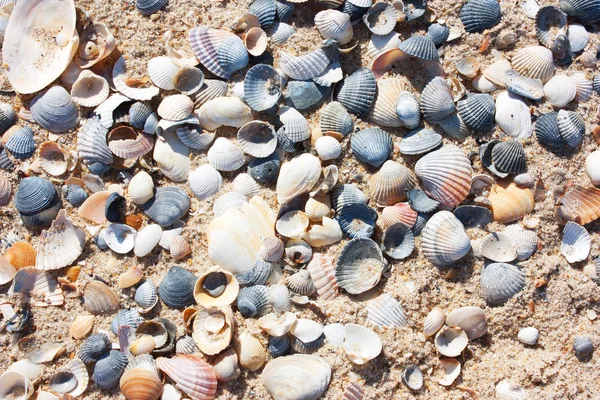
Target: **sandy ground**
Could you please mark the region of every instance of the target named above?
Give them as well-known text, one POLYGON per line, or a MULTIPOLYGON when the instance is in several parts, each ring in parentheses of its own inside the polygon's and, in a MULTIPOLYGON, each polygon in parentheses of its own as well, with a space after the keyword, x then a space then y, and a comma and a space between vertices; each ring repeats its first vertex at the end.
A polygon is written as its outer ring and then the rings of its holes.
MULTIPOLYGON (((586 262, 570 265, 559 253, 561 229, 554 219, 552 189, 570 182, 585 185, 590 183, 584 169, 585 157, 598 147, 590 133, 597 122, 596 111, 599 101, 596 93, 586 104, 572 103, 566 108, 579 111, 586 120, 586 133, 581 147, 571 154, 554 154, 539 146, 534 137, 525 140, 529 172, 541 178, 549 190, 545 200, 536 203, 533 215, 542 221, 538 229, 540 249, 532 258, 519 264, 527 274, 527 286, 521 294, 502 307, 488 308, 480 294, 479 277, 484 262, 469 255, 449 269, 435 268, 421 255, 419 238, 414 254, 406 261, 393 263, 391 273, 370 292, 359 296, 344 294, 322 305, 326 311, 325 317, 305 308, 297 308, 298 315, 328 323, 366 323, 365 301, 382 293, 388 293, 400 301, 410 322, 410 328, 390 330, 375 327, 383 341, 383 353, 365 366, 353 366, 340 350, 326 343, 318 352, 332 367, 332 380, 324 398, 339 399, 348 382, 358 382, 365 388, 365 399, 396 399, 413 398, 430 399, 493 398, 496 383, 507 378, 526 389, 530 399, 591 399, 600 397, 600 371, 597 353, 589 362, 578 362, 571 349, 574 336, 588 334, 597 346, 600 342, 598 322, 589 320, 586 313, 591 310, 599 312, 600 292, 597 285, 582 273, 582 268, 599 254, 597 222, 588 226, 593 238, 592 253, 586 262), (468 304, 483 308, 488 316, 489 334, 471 343, 461 357, 462 373, 453 386, 446 388, 439 385, 439 359, 432 341, 423 339, 422 328, 424 317, 435 306, 448 311, 468 304), (401 381, 401 372, 410 363, 417 364, 426 376, 424 389, 412 393, 401 381), (540 342, 531 348, 516 340, 519 328, 533 326, 540 330, 540 342), (548 283, 540 287, 533 285, 540 278, 548 283)), ((161 39, 167 29, 173 29, 176 47, 188 46, 185 39, 190 28, 200 24, 217 28, 226 27, 246 10, 251 1, 172 0, 165 9, 149 17, 140 15, 132 4, 123 1, 105 2, 83 0, 75 2, 95 21, 105 23, 119 40, 119 49, 129 58, 128 67, 142 75, 150 58, 165 54, 161 39)), ((62 308, 34 309, 34 330, 30 338, 13 347, 8 333, 0 333, 0 371, 23 356, 26 349, 47 342, 65 342, 68 354, 48 366, 38 385, 47 391, 49 376, 73 357, 81 342, 69 338, 68 329, 75 316, 85 313, 78 299, 69 298, 62 308)), ((484 35, 470 34, 444 46, 442 62, 448 77, 458 76, 453 65, 465 55, 474 55, 484 67, 494 62, 494 40, 501 32, 512 31, 519 35, 515 47, 504 53, 509 58, 516 49, 537 43, 533 20, 526 18, 517 1, 502 0, 503 20, 491 31, 492 45, 483 55, 477 51, 484 35)), ((117 286, 118 275, 130 266, 138 264, 148 278, 160 283, 167 269, 175 264, 168 254, 158 249, 143 259, 100 252, 88 237, 88 245, 79 262, 85 272, 80 279, 96 274, 106 280, 120 297, 122 306, 134 306, 133 290, 120 290, 117 286)), ((212 217, 212 200, 194 203, 192 213, 185 218, 184 234, 194 245, 192 256, 181 264, 198 274, 209 268, 205 230, 212 217)), ((321 38, 312 21, 317 10, 313 0, 297 6, 292 18, 297 33, 282 48, 300 53, 317 48, 321 38)), ((238 379, 227 384, 219 384, 217 395, 219 399, 269 398, 256 373, 244 371, 238 379)), ((349 153, 349 142, 345 139, 343 156, 336 160, 343 183, 354 183, 367 192, 368 177, 375 171, 360 166, 349 153)), ((344 71, 347 75, 361 66, 370 66, 365 51, 370 32, 360 23, 354 30, 361 46, 341 58, 344 71)), ((13 232, 37 244, 37 233, 28 231, 21 225, 13 203, 0 209, 1 237, 13 232)), ((459 26, 458 6, 443 0, 432 0, 429 5, 451 26, 459 26)), ((412 91, 420 93, 425 83, 422 72, 400 63, 389 73, 412 77, 412 91)), ((168 317, 177 324, 180 334, 184 332, 181 312, 158 307, 154 314, 168 317)), ((118 391, 100 391, 91 384, 84 398, 122 398, 118 391)), ((426 30, 426 22, 420 21, 412 25, 402 24, 396 28, 404 37, 426 30)), ((265 339, 254 320, 244 320, 237 314, 238 331, 247 330, 265 339)), ((575 61, 570 67, 557 67, 557 73, 581 70, 591 79, 596 72, 575 61)), ((108 330, 111 317, 96 317, 94 331, 108 330)), ((475 137, 459 144, 467 153, 478 151, 475 137)), ((535 115, 550 111, 549 104, 529 102, 535 115)), ((19 121, 34 128, 38 144, 46 140, 48 134, 35 125, 19 121)), ((261 194, 275 207, 274 187, 265 187, 261 194)), ((59 142, 75 146, 76 133, 69 133, 59 137, 59 142)), ((206 162, 205 153, 193 152, 192 168, 206 162)), ((224 173, 224 192, 228 191, 236 173, 224 173)), ((84 224, 72 207, 64 202, 69 214, 80 226, 84 224)), ((346 239, 324 251, 336 257, 346 239)), ((394 157, 412 167, 417 159, 401 156, 396 152, 394 157)), ((487 232, 475 229, 468 232, 471 238, 482 238, 487 232)), ((397 136, 396 145, 406 130, 387 128, 389 132, 397 136)), ((235 129, 219 129, 219 135, 234 137, 235 129)), ((158 185, 173 185, 162 176, 154 176, 158 185)), ((307 115, 312 125, 319 122, 317 111, 307 115)), ((474 169, 476 173, 486 172, 475 156, 474 169)), ((502 229, 501 224, 493 223, 486 228, 490 232, 502 229)), ((3 100, 16 105, 18 98, 4 95, 3 100)), ((243 79, 243 71, 232 76, 231 83, 243 79)), ((594 32, 590 45, 597 47, 600 41, 594 32)), ((19 178, 14 172, 10 177, 15 188, 19 178)), ((371 126, 366 122, 356 120, 360 128, 371 126)), ((117 180, 114 174, 105 178, 107 183, 117 180)), ((272 50, 277 66, 277 48, 272 50)), ((497 129, 492 136, 500 136, 497 129)))

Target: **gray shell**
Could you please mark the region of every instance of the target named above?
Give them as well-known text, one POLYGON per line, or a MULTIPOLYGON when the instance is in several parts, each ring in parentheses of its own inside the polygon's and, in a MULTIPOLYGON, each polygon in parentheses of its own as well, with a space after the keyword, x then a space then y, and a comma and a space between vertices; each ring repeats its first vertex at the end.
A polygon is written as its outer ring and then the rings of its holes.
POLYGON ((3 169, 8 171, 12 171, 14 168, 14 164, 10 158, 8 156, 8 152, 5 147, 0 145, 0 169, 3 169))
POLYGON ((356 71, 346 78, 339 86, 341 86, 337 94, 336 99, 350 112, 362 116, 366 115, 369 111, 374 101, 377 88, 375 77, 371 69, 361 68, 356 71))
POLYGON ((188 147, 192 149, 199 150, 203 150, 208 148, 214 141, 216 135, 214 133, 204 132, 200 126, 185 126, 176 129, 176 133, 181 142, 188 147))
POLYGON ((118 335, 120 325, 121 326, 130 326, 134 331, 144 320, 137 310, 132 308, 133 309, 121 309, 115 316, 111 322, 111 330, 113 334, 118 335))
POLYGON ((592 341, 590 337, 586 336, 575 336, 573 343, 573 349, 576 356, 579 360, 588 360, 592 354, 594 350, 594 346, 592 341))
POLYGON ((249 69, 244 80, 244 90, 245 100, 249 107, 258 112, 268 110, 276 105, 281 95, 283 84, 281 77, 278 73, 272 66, 264 64, 258 64, 249 69))
POLYGON ((235 276, 238 282, 241 287, 260 285, 265 285, 273 271, 273 264, 269 262, 258 260, 254 266, 254 267, 250 269, 235 276))
POLYGON ((435 61, 439 60, 439 55, 435 44, 432 39, 428 36, 414 35, 399 44, 399 49, 404 52, 414 57, 425 60, 431 60, 435 61))
POLYGON ((410 132, 402 138, 399 147, 401 153, 407 155, 418 155, 427 153, 441 146, 442 142, 442 136, 439 134, 427 128, 420 128, 422 129, 417 129, 410 132))
POLYGON ((301 80, 310 80, 322 74, 327 68, 331 61, 330 56, 332 48, 326 46, 301 56, 293 56, 288 53, 281 51, 279 52, 280 58, 279 65, 284 74, 292 79, 301 80))
POLYGON ((225 72, 230 75, 246 67, 249 62, 249 56, 243 41, 237 36, 231 36, 223 40, 217 51, 217 58, 219 63, 225 72))
POLYGON ((516 140, 509 140, 496 144, 492 149, 492 160, 495 167, 501 172, 512 174, 519 174, 525 172, 527 169, 525 154, 522 144, 516 140))
POLYGON ((390 134, 378 128, 368 128, 352 134, 351 139, 351 148, 356 159, 361 162, 372 166, 378 168, 388 159, 393 147, 393 141, 390 134))
POLYGON ((559 132, 564 142, 571 148, 575 148, 580 144, 585 132, 585 124, 581 115, 576 112, 572 111, 560 110, 557 115, 557 123, 559 132))
POLYGON ((28 127, 22 127, 14 132, 9 138, 6 143, 5 147, 11 154, 14 157, 21 160, 26 159, 32 156, 35 152, 36 145, 33 136, 33 131, 28 127))
POLYGON ((420 390, 423 386, 424 379, 421 371, 417 365, 411 364, 405 368, 402 374, 402 380, 404 384, 413 390, 420 390))
POLYGON ((279 337, 269 336, 268 343, 268 350, 272 358, 276 358, 287 354, 290 348, 290 339, 288 335, 286 335, 279 337))
POLYGON ((101 125, 99 118, 92 118, 87 120, 86 124, 79 130, 77 138, 77 149, 80 157, 87 165, 98 164, 110 165, 113 161, 113 155, 109 147, 108 147, 106 138, 108 131, 108 129, 101 125))
POLYGON ((497 0, 470 0, 460 9, 460 18, 467 32, 471 33, 484 31, 485 29, 489 29, 497 25, 500 21, 502 16, 500 6, 497 0))
POLYGON ((432 123, 438 123, 451 115, 456 110, 450 87, 444 79, 440 77, 435 77, 429 82, 423 90, 421 96, 421 101, 420 106, 426 120, 432 123))
POLYGON ((304 354, 308 354, 316 352, 319 348, 323 346, 325 341, 325 335, 321 334, 319 338, 312 342, 306 343, 295 337, 291 335, 289 339, 290 341, 290 345, 293 350, 298 353, 304 354))
POLYGON ((189 335, 185 335, 180 338, 176 341, 176 354, 193 354, 199 350, 193 338, 189 335))
POLYGON ((165 6, 168 2, 168 0, 136 0, 136 7, 142 14, 149 15, 154 13, 158 11, 165 6))
POLYGON ((33 119, 43 128, 58 133, 65 132, 73 128, 77 125, 79 117, 77 107, 70 95, 62 86, 52 86, 47 90, 39 94, 32 100, 30 108, 33 119))
POLYGON ((336 266, 335 275, 339 286, 351 294, 360 294, 374 287, 379 281, 383 273, 387 267, 387 262, 384 258, 380 248, 375 242, 370 239, 362 238, 351 240, 345 245, 340 254, 336 266), (372 275, 367 276, 368 272, 372 275))
MULTIPOLYGON (((265 183, 272 183, 276 181, 280 170, 280 161, 277 153, 274 153, 269 156, 264 158, 255 158, 249 161, 247 171, 250 176, 258 182, 265 183)), ((278 134, 278 142, 281 143, 280 141, 283 137, 288 138, 288 136, 284 134, 278 134)))
POLYGON ((137 288, 135 294, 134 299, 139 306, 145 309, 149 308, 156 304, 158 298, 158 294, 156 286, 152 280, 147 280, 137 288))
POLYGON ((400 93, 396 106, 396 114, 402 125, 403 126, 409 129, 416 129, 420 125, 421 119, 421 112, 419 102, 411 92, 405 91, 400 93))
POLYGON ((536 15, 535 21, 536 25, 536 32, 538 39, 542 45, 552 50, 554 47, 558 36, 566 34, 567 30, 567 17, 558 7, 552 6, 544 6, 539 9, 536 15))
POLYGON ((78 358, 86 364, 88 364, 98 360, 102 356, 110 351, 112 346, 110 338, 106 334, 102 333, 95 333, 88 337, 82 344, 78 353, 78 358))
POLYGON ((404 10, 406 17, 406 21, 410 22, 423 16, 427 9, 427 0, 404 0, 404 10))
POLYGON ((251 286, 240 289, 236 302, 236 305, 241 315, 245 318, 260 316, 269 312, 271 307, 269 304, 269 288, 264 285, 254 285, 256 286, 251 286))
POLYGON ((600 0, 560 0, 560 7, 567 15, 575 17, 583 24, 591 24, 600 21, 600 0))
POLYGON ((145 214, 162 227, 168 227, 186 215, 190 206, 190 199, 187 193, 183 189, 176 187, 161 187, 156 190, 155 197, 150 200, 142 206, 145 214))
POLYGON ((368 238, 372 236, 374 232, 375 223, 374 212, 369 207, 364 204, 353 204, 344 206, 338 209, 336 213, 336 219, 338 222, 343 233, 352 239, 359 238, 368 238))
POLYGON ((368 200, 367 196, 356 186, 351 184, 342 184, 344 185, 337 186, 332 190, 331 199, 332 205, 334 209, 338 212, 341 208, 350 205, 357 204, 361 204, 366 205, 368 200))
POLYGON ((486 133, 492 131, 495 120, 495 103, 493 98, 488 94, 469 94, 465 99, 458 101, 458 113, 462 120, 468 128, 476 132, 486 133))
POLYGON ((285 98, 286 104, 297 109, 297 110, 302 111, 310 109, 322 103, 329 95, 331 91, 331 87, 321 86, 317 84, 314 81, 311 80, 307 81, 290 81, 287 85, 285 98))
POLYGON ((198 108, 202 105, 210 100, 220 97, 225 96, 227 92, 228 88, 227 82, 219 80, 213 79, 205 79, 203 84, 199 92, 194 95, 194 107, 198 108))
POLYGON ((524 289, 525 285, 525 273, 518 267, 514 265, 506 263, 490 263, 484 267, 481 273, 480 282, 482 294, 484 299, 489 306, 497 306, 502 305, 524 289))
POLYGON ((21 214, 30 215, 36 214, 50 207, 53 200, 57 192, 56 190, 50 181, 46 179, 38 177, 29 177, 21 180, 14 198, 14 202, 17 209, 21 214))
POLYGON ((263 29, 267 28, 272 25, 275 20, 277 13, 277 8, 275 0, 256 0, 248 7, 248 12, 257 16, 259 20, 260 24, 263 29))
POLYGON ((448 38, 450 33, 450 29, 446 25, 442 25, 438 23, 434 23, 429 26, 427 32, 427 36, 429 36, 437 48, 442 45, 443 45, 448 38))
POLYGON ((481 206, 469 205, 458 206, 454 211, 454 216, 463 224, 465 228, 479 228, 483 229, 486 225, 492 221, 492 212, 488 209, 481 206))
POLYGON ((197 278, 192 273, 181 267, 177 266, 173 266, 169 270, 159 286, 158 291, 160 298, 169 308, 182 309, 195 303, 194 294, 194 288, 197 278))
POLYGON ((435 200, 430 198, 423 190, 419 189, 412 189, 407 192, 408 201, 412 209, 418 212, 428 213, 434 210, 439 206, 439 202, 435 200))
POLYGON ((320 127, 322 132, 332 131, 337 132, 343 135, 346 135, 352 132, 354 126, 352 118, 348 112, 340 102, 330 102, 321 110, 320 121, 320 127))
POLYGON ((0 135, 4 134, 16 121, 16 115, 13 108, 11 104, 5 103, 0 103, 0 135))
POLYGON ((470 131, 458 113, 454 112, 449 116, 438 123, 443 130, 446 135, 457 140, 461 141, 465 139, 470 135, 470 131))
POLYGON ((118 385, 121 377, 127 365, 128 361, 125 354, 116 350, 111 350, 110 353, 106 354, 95 363, 92 378, 96 386, 101 389, 110 389, 118 385))
POLYGON ((153 111, 151 104, 148 102, 143 101, 139 101, 131 105, 129 109, 129 114, 130 124, 134 127, 138 129, 144 129, 146 121, 153 111))
POLYGON ((88 195, 84 188, 76 184, 70 184, 62 187, 61 189, 66 200, 74 207, 79 207, 88 197, 88 195))
POLYGON ((593 89, 599 96, 600 94, 600 73, 597 73, 593 80, 593 89))
POLYGON ((295 8, 295 4, 284 0, 276 0, 275 3, 276 3, 277 17, 279 20, 284 22, 288 20, 291 16, 291 15, 295 8))
POLYGON ((403 260, 412 254, 415 246, 414 236, 410 228, 402 223, 396 223, 387 228, 384 232, 382 240, 382 250, 390 257, 396 260, 403 260))
POLYGON ((534 132, 539 143, 544 146, 554 149, 558 149, 566 145, 560 134, 558 129, 557 116, 557 112, 552 112, 539 116, 535 123, 534 132))
POLYGON ((413 234, 415 237, 420 235, 430 217, 431 217, 431 214, 423 213, 419 212, 417 215, 417 219, 412 228, 413 234))
POLYGON ((312 279, 309 272, 305 269, 297 272, 289 276, 285 279, 285 283, 291 292, 298 294, 302 296, 310 296, 316 292, 316 288, 312 279))
MULTIPOLYGON (((218 45, 227 37, 233 35, 233 32, 231 35, 227 32, 206 27, 207 26, 198 26, 191 29, 188 34, 188 40, 197 59, 211 72, 217 76, 226 79, 230 78, 230 74, 223 69, 217 58, 218 45)), ((198 103, 195 107, 199 107, 198 103)))

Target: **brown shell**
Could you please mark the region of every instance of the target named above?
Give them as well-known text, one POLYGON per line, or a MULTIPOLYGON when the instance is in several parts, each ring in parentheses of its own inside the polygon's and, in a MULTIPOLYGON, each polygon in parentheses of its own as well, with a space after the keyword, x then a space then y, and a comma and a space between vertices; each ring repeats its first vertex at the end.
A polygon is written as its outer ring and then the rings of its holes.
POLYGON ((125 216, 124 223, 129 226, 135 229, 136 231, 140 229, 143 223, 143 217, 139 214, 129 214, 125 216))
POLYGON ((94 315, 81 315, 77 316, 70 326, 69 331, 70 336, 76 339, 80 339, 86 336, 92 330, 94 322, 94 315))
POLYGON ((26 242, 16 242, 6 252, 3 257, 6 260, 18 270, 23 267, 34 266, 36 265, 36 252, 32 245, 26 242))
POLYGON ((124 372, 120 379, 120 389, 126 399, 147 400, 155 400, 159 398, 163 389, 163 385, 157 372, 143 368, 131 368, 124 372))
POLYGON ((517 220, 521 218, 532 211, 534 207, 534 198, 531 190, 519 188, 515 183, 501 182, 492 188, 488 198, 492 205, 493 219, 499 222, 505 223, 517 220))
POLYGON ((65 276, 70 282, 76 282, 80 274, 81 270, 81 266, 76 265, 76 266, 69 267, 66 271, 65 276))
POLYGON ((133 266, 119 276, 118 284, 120 288, 127 288, 132 286, 136 284, 141 280, 143 276, 143 272, 141 270, 138 266, 133 266))
POLYGON ((111 314, 115 312, 119 309, 119 300, 109 287, 103 283, 98 281, 91 281, 85 288, 83 298, 83 308, 87 311, 94 315, 111 314))
POLYGON ((564 195, 559 201, 556 210, 556 216, 561 223, 565 223, 571 221, 584 225, 600 218, 600 190, 593 186, 585 187, 576 186, 564 195))

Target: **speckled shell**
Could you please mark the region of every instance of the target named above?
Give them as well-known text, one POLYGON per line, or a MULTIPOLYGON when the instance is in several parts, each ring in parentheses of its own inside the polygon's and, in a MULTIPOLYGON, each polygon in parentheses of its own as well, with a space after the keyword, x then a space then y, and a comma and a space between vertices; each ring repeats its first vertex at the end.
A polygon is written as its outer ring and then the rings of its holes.
POLYGON ((368 116, 370 120, 380 126, 391 127, 398 127, 403 125, 396 113, 396 106, 400 95, 404 89, 404 85, 401 79, 394 77, 392 78, 388 78, 380 79, 377 84, 377 95, 368 116))
POLYGON ((349 76, 341 83, 341 87, 337 93, 336 100, 341 103, 348 111, 362 117, 368 113, 374 101, 377 88, 375 77, 372 71, 366 68, 360 68, 349 76))
POLYGON ((547 82, 554 74, 555 67, 552 52, 547 48, 540 46, 533 46, 529 47, 526 47, 520 50, 513 56, 511 64, 513 69, 520 74, 527 77, 542 80, 542 82, 547 82))
POLYGON ((283 82, 280 75, 272 66, 264 64, 258 64, 249 69, 245 76, 243 84, 244 92, 244 100, 254 111, 263 111, 268 110, 277 104, 282 92, 283 82))
POLYGON ((429 122, 434 123, 438 123, 452 114, 456 109, 453 99, 450 87, 444 79, 440 77, 433 78, 422 91, 421 98, 420 107, 425 119, 429 122))
POLYGON ((495 119, 495 105, 494 100, 489 94, 470 94, 465 99, 458 101, 458 113, 462 120, 469 129, 478 132, 486 133, 492 130, 495 119))
POLYGON ((412 171, 403 165, 394 161, 388 160, 383 165, 379 171, 373 175, 369 181, 369 188, 372 200, 379 205, 391 205, 397 203, 406 199, 406 192, 414 187, 417 182, 416 178, 412 171))
POLYGON ((408 322, 406 320, 403 309, 399 302, 390 295, 385 293, 367 303, 367 321, 375 325, 379 326, 392 328, 395 327, 404 327, 408 326, 408 322))
POLYGON ((331 39, 336 40, 339 44, 343 45, 351 41, 354 34, 349 15, 336 10, 329 9, 321 11, 316 14, 314 19, 315 25, 321 34, 326 39, 331 39))
POLYGON ((590 252, 592 243, 590 234, 588 232, 584 227, 572 221, 568 221, 565 226, 563 232, 563 236, 560 248, 561 253, 567 260, 570 264, 586 260, 590 252))
POLYGON ((183 189, 175 187, 161 187, 156 190, 155 197, 143 205, 144 213, 157 223, 163 228, 171 225, 183 217, 188 212, 190 204, 190 200, 188 195, 183 189))
POLYGON ((33 117, 36 122, 45 129, 58 133, 65 132, 73 128, 77 125, 79 117, 77 107, 68 92, 60 86, 53 86, 34 98, 31 103, 31 112, 33 117))
POLYGON ((346 135, 352 132, 354 126, 352 118, 340 102, 330 102, 321 110, 320 119, 320 127, 322 132, 332 131, 337 132, 343 135, 346 135))
POLYGON ((399 44, 399 49, 405 53, 417 58, 425 60, 430 60, 434 61, 439 60, 438 52, 435 44, 431 38, 427 36, 418 35, 414 35, 399 44))
POLYGON ((377 168, 382 166, 389 156, 393 146, 392 138, 390 134, 378 128, 368 128, 353 134, 351 138, 351 147, 354 155, 358 161, 369 164, 377 168))
POLYGON ((480 282, 482 295, 487 304, 491 306, 498 306, 503 304, 523 290, 525 286, 525 273, 519 268, 511 264, 503 263, 490 263, 484 267, 481 273, 480 282))
POLYGON ((349 293, 354 294, 360 294, 374 287, 379 281, 383 273, 387 267, 387 262, 384 258, 379 246, 369 238, 352 239, 345 245, 340 254, 337 262, 335 274, 338 285, 349 293))
POLYGON ((451 264, 465 256, 471 248, 470 240, 466 233, 462 224, 450 211, 439 211, 428 220, 422 232, 422 250, 427 259, 435 265, 447 265, 451 264))
POLYGON ((29 127, 25 126, 18 129, 13 132, 8 139, 4 147, 10 152, 13 157, 20 160, 26 159, 32 156, 35 152, 36 147, 33 135, 33 131, 29 127))
POLYGON ((500 5, 496 0, 470 0, 460 9, 460 19, 464 26, 466 31, 471 33, 484 31, 485 29, 489 29, 495 26, 500 22, 502 15, 500 5))

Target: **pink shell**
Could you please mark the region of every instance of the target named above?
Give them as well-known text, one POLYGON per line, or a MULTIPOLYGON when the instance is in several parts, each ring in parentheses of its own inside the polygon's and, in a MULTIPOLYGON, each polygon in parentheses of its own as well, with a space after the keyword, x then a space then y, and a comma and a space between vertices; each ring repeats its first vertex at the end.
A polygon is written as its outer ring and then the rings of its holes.
POLYGON ((314 253, 311 261, 307 267, 307 271, 308 271, 319 295, 322 299, 327 300, 334 297, 338 292, 338 286, 335 274, 335 265, 332 258, 319 253, 314 253))
POLYGON ((414 225, 417 219, 417 212, 412 209, 408 203, 397 203, 396 205, 390 206, 385 207, 382 212, 382 220, 384 227, 388 227, 394 224, 399 222, 411 227, 414 225))
POLYGON ((157 367, 171 378, 176 384, 178 388, 195 400, 210 400, 214 398, 217 390, 217 380, 216 375, 211 365, 207 363, 201 358, 197 356, 184 354, 180 354, 172 358, 168 358, 160 357, 156 359, 156 363, 157 367))

